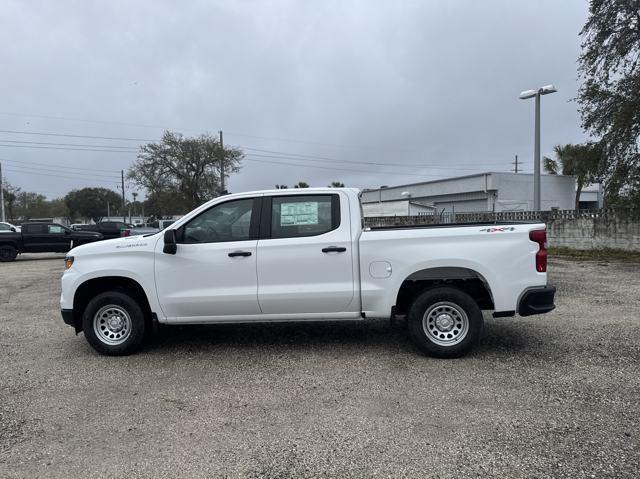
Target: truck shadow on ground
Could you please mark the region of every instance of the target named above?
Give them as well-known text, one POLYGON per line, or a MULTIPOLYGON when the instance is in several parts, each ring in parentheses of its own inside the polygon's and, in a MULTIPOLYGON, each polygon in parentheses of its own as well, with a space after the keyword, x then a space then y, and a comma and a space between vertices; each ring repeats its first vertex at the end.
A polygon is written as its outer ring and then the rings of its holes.
MULTIPOLYGON (((413 344, 406 328, 401 325, 393 325, 387 320, 370 320, 366 322, 337 322, 236 324, 170 326, 161 326, 144 349, 147 354, 162 354, 179 350, 203 353, 209 352, 214 353, 231 349, 247 349, 301 350, 308 349, 316 352, 326 350, 328 354, 334 353, 337 349, 343 352, 350 350, 357 354, 363 354, 367 349, 380 352, 418 354, 418 350, 413 344)), ((498 355, 510 355, 538 349, 545 344, 544 333, 540 330, 524 328, 517 324, 491 320, 486 322, 481 340, 471 352, 469 356, 498 355)), ((543 351, 535 350, 535 356, 542 355, 543 351)))
POLYGON ((16 257, 15 262, 21 262, 44 261, 53 261, 51 260, 60 261, 61 265, 66 255, 65 253, 46 253, 42 254, 21 254, 16 257))

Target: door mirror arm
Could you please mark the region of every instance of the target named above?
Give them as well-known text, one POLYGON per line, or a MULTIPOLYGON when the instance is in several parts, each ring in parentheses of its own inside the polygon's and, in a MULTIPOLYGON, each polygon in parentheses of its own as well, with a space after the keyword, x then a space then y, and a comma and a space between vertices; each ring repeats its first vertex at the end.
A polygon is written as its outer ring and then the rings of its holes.
POLYGON ((170 229, 164 232, 164 242, 163 253, 175 255, 177 251, 177 247, 176 230, 174 229, 170 229))

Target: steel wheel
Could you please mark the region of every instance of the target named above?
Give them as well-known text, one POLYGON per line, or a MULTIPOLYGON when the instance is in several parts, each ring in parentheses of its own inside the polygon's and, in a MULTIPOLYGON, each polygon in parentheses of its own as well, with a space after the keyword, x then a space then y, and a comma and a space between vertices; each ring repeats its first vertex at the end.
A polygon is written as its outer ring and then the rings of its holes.
POLYGON ((430 306, 424 314, 422 322, 423 329, 429 340, 438 345, 443 346, 452 346, 461 342, 467 335, 469 328, 469 320, 467 314, 461 307, 454 303, 445 301, 440 301, 430 306))
POLYGON ((97 338, 104 343, 110 345, 119 345, 125 342, 131 333, 132 326, 132 322, 130 317, 126 310, 119 305, 109 304, 99 309, 94 316, 93 321, 93 326, 94 332, 97 338))

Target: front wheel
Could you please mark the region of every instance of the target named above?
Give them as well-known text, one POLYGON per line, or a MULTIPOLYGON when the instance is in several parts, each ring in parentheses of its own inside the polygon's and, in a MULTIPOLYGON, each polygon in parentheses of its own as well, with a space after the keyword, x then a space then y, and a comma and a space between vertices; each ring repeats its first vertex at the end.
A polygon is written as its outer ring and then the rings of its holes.
POLYGON ((463 356, 478 342, 483 326, 483 319, 481 310, 471 296, 464 292, 454 288, 443 287, 429 290, 418 296, 410 308, 408 321, 409 331, 413 340, 420 350, 429 355, 440 358, 453 358, 463 356))
POLYGON ((118 291, 110 291, 99 294, 90 301, 84 311, 82 320, 84 335, 91 346, 97 351, 102 354, 114 356, 127 355, 136 351, 142 344, 145 337, 146 323, 143 311, 137 301, 128 295, 118 291))

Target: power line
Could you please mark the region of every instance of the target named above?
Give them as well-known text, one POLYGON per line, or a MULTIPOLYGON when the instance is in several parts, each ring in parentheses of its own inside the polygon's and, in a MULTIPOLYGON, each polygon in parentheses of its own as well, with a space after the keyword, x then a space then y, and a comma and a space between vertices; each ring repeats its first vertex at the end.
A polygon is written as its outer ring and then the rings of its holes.
POLYGON ((24 114, 9 112, 0 112, 0 115, 18 117, 37 118, 58 120, 67 121, 112 125, 129 126, 135 127, 166 130, 168 129, 184 131, 201 131, 200 129, 182 128, 168 128, 165 126, 140 124, 136 123, 121 122, 101 120, 87 119, 66 117, 46 115, 28 114, 24 114))
POLYGON ((14 140, 0 139, 0 141, 5 143, 24 144, 48 145, 53 146, 63 146, 86 147, 104 148, 113 149, 122 149, 138 151, 137 147, 128 146, 112 145, 98 145, 88 144, 66 143, 39 142, 35 141, 26 141, 14 140))
MULTIPOLYGON (((12 164, 8 165, 9 167, 22 169, 28 172, 32 172, 33 171, 37 172, 42 171, 49 171, 55 173, 59 173, 60 169, 49 168, 40 166, 36 167, 25 166, 19 165, 12 164)), ((81 172, 71 171, 72 174, 78 176, 86 176, 90 178, 96 177, 97 178, 107 178, 109 179, 117 177, 114 175, 110 175, 98 174, 86 172, 81 172)))
POLYGON ((0 130, 1 133, 22 134, 28 135, 45 136, 58 136, 74 138, 102 139, 109 140, 133 141, 152 142, 157 142, 159 139, 150 140, 152 139, 131 138, 123 137, 96 136, 88 135, 66 134, 60 133, 36 132, 25 131, 19 130, 0 130))
POLYGON ((433 177, 448 178, 452 176, 448 175, 422 174, 394 172, 386 172, 356 169, 351 169, 334 167, 304 164, 284 162, 280 162, 268 160, 260 160, 246 157, 244 160, 246 161, 264 163, 291 166, 295 166, 307 168, 323 169, 337 171, 346 171, 362 173, 365 172, 371 174, 379 174, 388 176, 391 175, 401 175, 415 177, 433 177))
POLYGON ((100 172, 113 173, 114 175, 120 171, 118 170, 105 170, 92 168, 72 167, 65 165, 54 164, 34 162, 22 160, 13 160, 4 158, 0 158, 1 160, 13 163, 24 164, 30 164, 47 167, 48 166, 61 168, 73 170, 83 170, 93 172, 97 171, 100 172))
POLYGON ((114 179, 113 181, 98 179, 93 179, 85 177, 80 177, 65 175, 60 175, 49 173, 27 172, 13 169, 5 168, 5 171, 10 171, 16 173, 31 175, 37 175, 51 177, 80 180, 97 182, 110 184, 117 185, 117 180, 114 179))
POLYGON ((258 157, 282 159, 289 159, 297 161, 334 162, 352 164, 372 165, 381 166, 424 169, 458 170, 474 170, 483 165, 476 165, 468 167, 459 167, 437 166, 425 164, 420 165, 418 164, 401 164, 391 163, 373 162, 349 160, 327 159, 322 160, 309 158, 303 158, 291 155, 292 156, 274 155, 264 155, 253 153, 249 153, 254 157, 258 157))
POLYGON ((25 145, 12 145, 0 144, 0 147, 17 148, 28 148, 39 149, 54 150, 77 151, 100 152, 104 152, 124 154, 128 154, 135 153, 134 149, 130 151, 125 151, 109 149, 76 148, 64 147, 47 146, 25 145))

